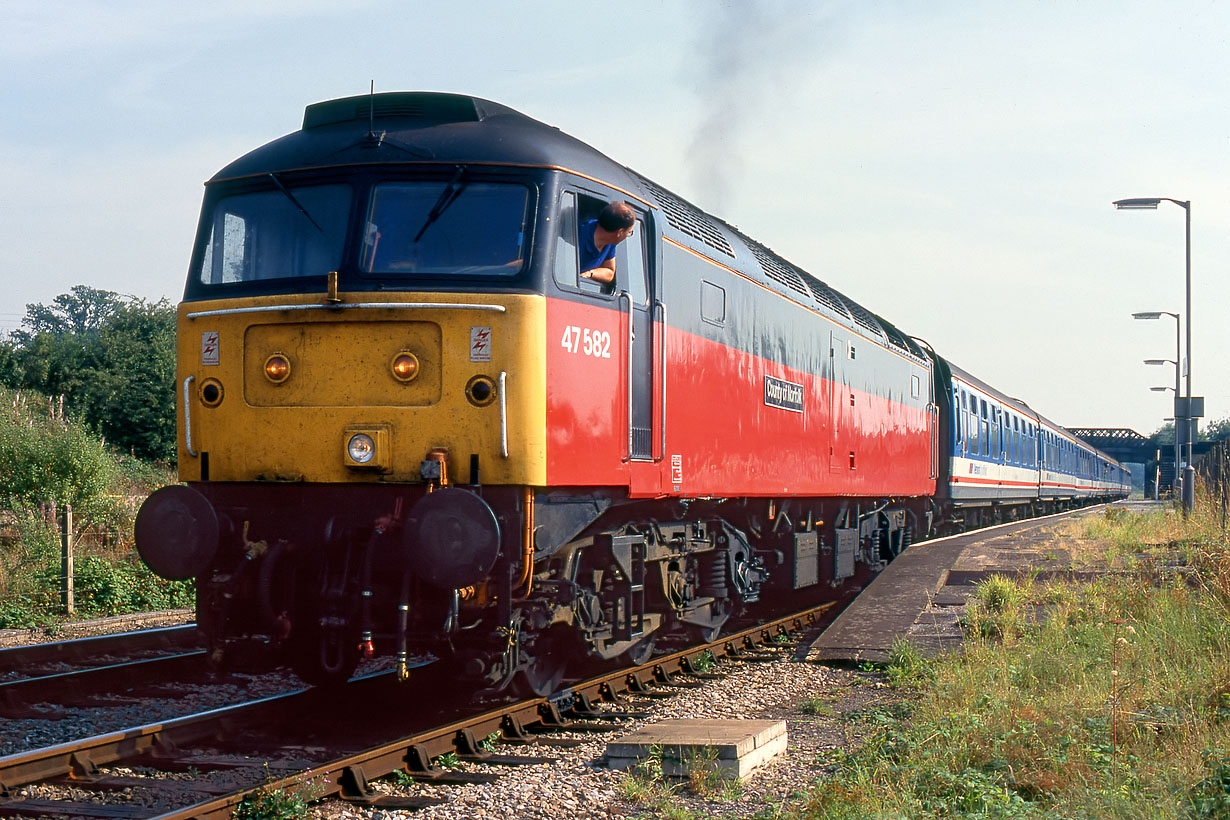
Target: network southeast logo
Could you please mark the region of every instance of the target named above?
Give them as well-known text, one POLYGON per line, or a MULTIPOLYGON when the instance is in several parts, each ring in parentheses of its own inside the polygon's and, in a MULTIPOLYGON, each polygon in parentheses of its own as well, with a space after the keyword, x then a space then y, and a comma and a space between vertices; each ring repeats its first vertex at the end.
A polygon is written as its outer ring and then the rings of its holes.
POLYGON ((804 389, 802 385, 785 381, 766 375, 764 379, 764 403, 767 405, 795 412, 802 413, 804 404, 804 389))

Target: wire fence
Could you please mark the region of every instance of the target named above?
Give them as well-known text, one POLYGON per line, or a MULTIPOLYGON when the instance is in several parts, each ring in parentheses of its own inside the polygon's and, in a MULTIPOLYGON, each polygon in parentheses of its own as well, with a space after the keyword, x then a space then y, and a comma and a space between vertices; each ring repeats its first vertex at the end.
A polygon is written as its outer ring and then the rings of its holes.
POLYGON ((1230 448, 1227 441, 1223 440, 1216 443, 1204 454, 1194 459, 1193 466, 1205 488, 1208 502, 1217 506, 1220 517, 1221 529, 1225 531, 1230 510, 1230 448))
POLYGON ((111 498, 122 511, 102 521, 82 521, 74 517, 72 507, 45 505, 14 510, 0 510, 0 627, 38 622, 49 617, 79 614, 113 614, 145 608, 164 609, 170 601, 182 602, 184 590, 152 576, 139 560, 132 533, 132 522, 144 496, 124 496, 111 498))

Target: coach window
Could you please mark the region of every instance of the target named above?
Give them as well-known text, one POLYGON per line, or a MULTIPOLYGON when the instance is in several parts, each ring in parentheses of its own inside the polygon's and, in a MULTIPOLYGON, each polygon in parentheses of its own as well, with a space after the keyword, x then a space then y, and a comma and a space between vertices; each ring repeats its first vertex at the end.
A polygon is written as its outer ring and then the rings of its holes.
POLYGON ((1002 460, 1003 448, 1003 428, 1001 422, 1001 409, 993 404, 991 408, 991 448, 990 455, 997 461, 1002 460))
POLYGON ((985 400, 979 399, 981 411, 981 440, 982 438, 981 452, 985 455, 991 455, 990 417, 988 405, 985 400))
POLYGON ((962 407, 962 402, 961 391, 955 385, 952 390, 953 408, 954 410, 953 415, 955 451, 964 451, 966 447, 964 431, 965 425, 964 411, 962 407))
POLYGON ((966 452, 971 452, 974 448, 972 428, 970 422, 967 406, 959 406, 957 414, 960 419, 960 425, 965 448, 966 452))
POLYGON ((979 453, 979 427, 976 408, 976 398, 963 392, 963 397, 966 401, 965 414, 965 427, 967 444, 969 452, 975 454, 979 453))
POLYGON ((971 394, 969 419, 970 423, 970 434, 973 444, 971 449, 975 454, 983 454, 983 440, 978 408, 978 398, 971 394))

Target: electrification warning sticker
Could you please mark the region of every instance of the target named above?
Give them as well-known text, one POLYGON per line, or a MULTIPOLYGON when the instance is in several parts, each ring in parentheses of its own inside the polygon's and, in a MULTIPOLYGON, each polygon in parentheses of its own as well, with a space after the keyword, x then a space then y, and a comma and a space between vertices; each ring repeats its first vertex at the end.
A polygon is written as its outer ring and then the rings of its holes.
POLYGON ((491 362, 491 348, 492 336, 491 327, 484 327, 472 326, 470 334, 470 362, 491 362))
POLYGON ((219 331, 207 331, 202 333, 201 344, 201 365, 218 365, 220 354, 219 331))

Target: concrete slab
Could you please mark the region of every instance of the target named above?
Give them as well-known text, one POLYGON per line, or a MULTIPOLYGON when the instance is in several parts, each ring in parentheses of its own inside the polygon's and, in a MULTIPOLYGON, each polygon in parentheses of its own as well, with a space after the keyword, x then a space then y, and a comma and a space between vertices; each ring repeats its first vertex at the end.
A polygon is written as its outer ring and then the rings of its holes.
POLYGON ((744 779, 756 768, 785 751, 787 743, 786 721, 702 719, 671 719, 644 726, 609 743, 605 752, 609 768, 620 770, 632 768, 654 757, 660 757, 663 774, 673 777, 686 777, 698 765, 703 765, 727 779, 744 779))

